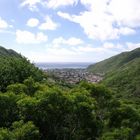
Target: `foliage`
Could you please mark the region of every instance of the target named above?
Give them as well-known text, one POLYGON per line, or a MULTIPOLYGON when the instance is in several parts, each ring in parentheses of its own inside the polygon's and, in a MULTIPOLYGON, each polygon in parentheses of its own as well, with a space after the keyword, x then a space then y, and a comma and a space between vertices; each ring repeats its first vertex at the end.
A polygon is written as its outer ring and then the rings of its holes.
POLYGON ((37 140, 41 139, 39 137, 39 130, 34 126, 35 125, 31 122, 24 123, 22 120, 18 122, 14 122, 11 127, 10 129, 5 128, 1 128, 0 131, 0 140, 16 140, 14 139, 19 140, 37 140))
POLYGON ((63 140, 80 140, 87 139, 92 140, 99 139, 104 140, 111 139, 118 139, 133 140, 138 139, 139 135, 140 125, 140 114, 138 109, 133 106, 125 104, 125 102, 121 101, 116 101, 113 96, 112 92, 102 85, 96 85, 84 82, 83 82, 68 90, 66 86, 66 88, 62 88, 57 85, 53 85, 51 86, 47 83, 42 84, 42 83, 35 82, 32 78, 29 78, 22 83, 24 84, 13 84, 8 86, 8 92, 0 94, 1 100, 1 106, 0 110, 2 115, 1 116, 1 126, 0 137, 7 137, 19 139, 39 139, 48 140, 52 139, 63 140))
POLYGON ((88 70, 93 72, 94 73, 105 73, 105 74, 109 72, 114 71, 119 68, 126 64, 135 59, 140 58, 140 48, 138 48, 129 52, 124 52, 120 54, 107 59, 97 63, 89 66, 88 69, 88 70))
POLYGON ((10 132, 7 128, 3 129, 5 128, 0 128, 0 140, 14 140, 14 137, 12 132, 10 132))
POLYGON ((5 93, 7 94, 0 93, 0 127, 9 127, 12 123, 14 121, 18 120, 18 110, 16 102, 17 100, 17 96, 15 94, 9 93, 5 93))
POLYGON ((0 58, 2 56, 6 57, 13 56, 17 57, 21 57, 22 56, 13 50, 9 49, 5 49, 4 47, 0 46, 0 58))
POLYGON ((55 88, 54 90, 50 89, 42 95, 40 97, 40 93, 36 94, 35 98, 31 97, 27 97, 22 100, 19 101, 18 104, 20 111, 20 113, 25 121, 29 121, 30 120, 34 122, 39 128, 42 133, 43 137, 46 137, 43 139, 85 139, 95 137, 99 135, 100 131, 100 122, 96 118, 96 114, 93 113, 95 110, 94 100, 88 95, 86 94, 74 93, 70 95, 70 94, 63 93, 60 89, 55 88))
POLYGON ((92 65, 87 69, 95 73, 103 73, 105 74, 102 83, 111 88, 119 94, 124 97, 130 98, 135 97, 140 97, 140 58, 140 48, 138 48, 134 50, 129 52, 125 52, 118 55, 112 57, 108 59, 98 63, 94 65, 92 65))
POLYGON ((15 139, 20 140, 39 140, 39 131, 31 121, 26 123, 22 122, 24 121, 20 121, 18 122, 14 122, 11 128, 12 128, 12 132, 15 138, 15 139))
POLYGON ((122 128, 120 129, 116 129, 110 132, 108 132, 104 133, 101 139, 102 140, 129 140, 130 139, 131 140, 131 135, 132 131, 131 133, 132 129, 128 128, 122 128))
POLYGON ((23 81, 29 77, 33 77, 33 79, 37 81, 41 81, 43 78, 43 72, 41 71, 28 61, 27 59, 20 56, 21 57, 13 56, 14 55, 10 56, 1 56, 0 54, 0 78, 1 76, 0 85, 0 91, 5 91, 7 86, 14 83, 18 82, 22 83, 23 81))
POLYGON ((139 87, 140 83, 140 58, 138 58, 128 63, 115 71, 112 72, 107 74, 103 81, 103 83, 109 87, 110 87, 115 90, 122 94, 124 95, 122 96, 133 97, 140 97, 140 85, 139 87))
MULTIPOLYGON (((0 92, 0 140, 140 140, 140 105, 139 98, 133 101, 133 98, 125 99, 118 95, 114 90, 113 92, 109 89, 103 85, 84 82, 82 82, 74 86, 68 86, 68 85, 49 82, 49 80, 40 81, 43 77, 42 72, 36 68, 25 59, 20 56, 21 58, 13 56, 12 52, 12 56, 0 57, 0 67, 1 65, 0 74, 1 77, 0 82, 0 87, 2 92, 0 92)), ((122 75, 116 77, 117 84, 113 85, 110 80, 109 85, 115 89, 117 87, 123 94, 125 90, 118 87, 125 87, 128 80, 130 81, 129 77, 125 76, 126 81, 121 82, 121 77, 127 73, 131 78, 133 77, 132 83, 137 85, 137 89, 134 93, 139 93, 139 67, 135 65, 139 63, 139 58, 135 59, 134 60, 131 54, 131 59, 127 59, 122 62, 126 63, 126 60, 132 60, 127 64, 117 69, 118 73, 115 73, 122 75), (128 67, 133 65, 133 68, 128 67), (119 80, 118 82, 117 77, 119 80)), ((114 72, 110 72, 113 76, 109 78, 114 78, 114 72)), ((133 86, 131 85, 130 89, 132 90, 133 86)), ((5 49, 3 52, 8 53, 5 49)), ((107 81, 105 78, 107 86, 107 81)))

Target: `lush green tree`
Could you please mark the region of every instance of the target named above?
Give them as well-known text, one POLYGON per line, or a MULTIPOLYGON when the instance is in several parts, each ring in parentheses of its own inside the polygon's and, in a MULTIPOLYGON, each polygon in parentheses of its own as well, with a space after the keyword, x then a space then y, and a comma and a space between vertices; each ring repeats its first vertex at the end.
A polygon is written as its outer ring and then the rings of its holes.
POLYGON ((136 138, 136 140, 140 140, 140 135, 137 135, 136 138))
POLYGON ((28 95, 33 96, 35 93, 39 88, 39 83, 35 82, 33 78, 31 77, 27 78, 29 79, 24 80, 24 82, 23 82, 26 87, 26 92, 24 92, 28 95))
POLYGON ((139 112, 132 107, 128 105, 121 105, 121 106, 115 109, 114 108, 110 114, 110 121, 109 123, 110 127, 117 127, 115 128, 123 126, 132 127, 136 127, 135 125, 139 124, 140 122, 140 117, 139 112))
POLYGON ((139 134, 140 128, 140 115, 138 111, 139 110, 137 110, 131 106, 130 105, 120 104, 120 106, 113 109, 112 110, 110 113, 109 124, 109 128, 119 128, 117 129, 122 128, 127 128, 131 129, 131 135, 130 140, 133 139, 131 140, 135 139, 135 137, 139 134))
POLYGON ((18 95, 19 94, 26 93, 27 89, 27 86, 23 84, 17 83, 16 84, 12 84, 7 86, 7 91, 9 92, 13 92, 13 93, 18 95))
POLYGON ((135 139, 131 137, 132 133, 132 129, 128 128, 122 128, 120 129, 116 129, 111 132, 108 132, 104 133, 101 139, 102 140, 133 140, 135 139))
POLYGON ((17 120, 18 120, 18 110, 16 102, 17 100, 17 96, 15 94, 11 93, 4 93, 6 94, 0 93, 0 127, 9 127, 12 123, 13 122, 17 120))
POLYGON ((24 123, 23 121, 18 121, 20 122, 15 122, 13 123, 11 128, 12 130, 12 132, 16 140, 39 140, 40 138, 39 134, 39 130, 38 130, 36 126, 35 128, 35 125, 31 122, 24 123))
POLYGON ((15 138, 12 132, 11 133, 8 129, 4 128, 6 129, 3 128, 0 128, 0 140, 15 140, 15 138))
POLYGON ((1 84, 1 91, 8 91, 4 93, 0 93, 0 139, 5 140, 12 140, 17 139, 25 140, 23 139, 30 140, 34 139, 36 140, 40 139, 47 140, 67 140, 93 140, 97 139, 106 140, 116 139, 121 140, 138 140, 139 138, 140 123, 139 102, 135 105, 128 101, 120 98, 122 96, 114 96, 114 93, 102 85, 83 82, 79 84, 72 87, 70 86, 64 86, 65 84, 61 85, 57 83, 49 83, 49 81, 37 82, 42 79, 42 75, 39 75, 38 72, 41 74, 32 64, 28 66, 28 62, 25 58, 25 60, 14 58, 10 60, 5 58, 3 58, 6 64, 5 66, 0 60, 0 65, 2 68, 0 71, 0 76, 2 77, 1 84))
POLYGON ((7 86, 10 84, 15 84, 13 83, 19 82, 21 83, 26 79, 31 76, 35 81, 39 81, 43 79, 43 72, 41 71, 32 64, 27 60, 25 58, 19 57, 21 58, 13 57, 0 57, 0 78, 1 76, 0 85, 0 91, 5 91, 7 86))
POLYGON ((0 128, 0 140, 38 140, 40 139, 39 132, 39 131, 35 125, 31 122, 24 123, 23 121, 18 121, 20 122, 14 122, 10 128, 9 129, 5 128, 0 128))
POLYGON ((96 112, 96 108, 95 106, 96 102, 87 92, 85 93, 81 91, 83 93, 77 92, 76 92, 72 94, 62 92, 60 89, 55 88, 51 88, 46 92, 38 92, 35 97, 27 97, 19 101, 18 102, 18 106, 20 110, 21 117, 26 121, 33 121, 39 128, 43 138, 46 139, 59 139, 63 140, 68 139, 78 140, 87 139, 95 139, 95 137, 98 137, 101 132, 102 128, 102 124, 101 124, 100 120, 97 119, 96 112))

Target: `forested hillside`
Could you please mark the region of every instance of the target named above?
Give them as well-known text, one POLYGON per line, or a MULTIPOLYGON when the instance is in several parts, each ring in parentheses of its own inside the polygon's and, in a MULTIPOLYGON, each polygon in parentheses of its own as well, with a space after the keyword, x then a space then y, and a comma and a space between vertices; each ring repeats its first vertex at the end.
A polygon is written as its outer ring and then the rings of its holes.
POLYGON ((115 90, 122 95, 126 97, 131 97, 129 98, 134 97, 140 97, 140 58, 136 58, 138 59, 135 59, 129 62, 120 68, 119 68, 116 70, 111 72, 106 75, 103 81, 103 83, 109 87, 110 87, 115 90))
POLYGON ((18 82, 22 83, 24 80, 30 76, 32 76, 35 80, 39 81, 43 78, 42 75, 43 74, 42 71, 41 71, 32 64, 25 58, 23 57, 19 54, 12 50, 8 50, 2 47, 0 47, 0 78, 0 91, 5 91, 6 87, 10 84, 12 84, 18 82))
POLYGON ((121 98, 116 98, 116 93, 103 85, 84 82, 70 86, 49 81, 46 76, 37 68, 23 57, 12 56, 5 56, 0 58, 0 83, 1 88, 0 91, 0 140, 140 140, 140 105, 138 101, 137 104, 121 98))
POLYGON ((109 72, 113 71, 119 68, 120 68, 131 61, 135 59, 140 58, 140 48, 138 48, 134 50, 129 52, 124 52, 118 55, 112 57, 108 59, 104 60, 100 62, 89 66, 88 69, 88 70, 93 72, 94 73, 105 73, 105 74, 109 72))
POLYGON ((134 50, 129 52, 125 52, 98 63, 92 66, 89 66, 89 70, 95 73, 104 73, 104 79, 102 82, 102 83, 116 91, 120 94, 125 97, 140 97, 140 48, 138 48, 134 50))
POLYGON ((9 49, 10 50, 3 48, 5 47, 0 46, 0 57, 4 56, 7 57, 11 56, 16 57, 21 57, 20 54, 19 54, 13 50, 9 49))

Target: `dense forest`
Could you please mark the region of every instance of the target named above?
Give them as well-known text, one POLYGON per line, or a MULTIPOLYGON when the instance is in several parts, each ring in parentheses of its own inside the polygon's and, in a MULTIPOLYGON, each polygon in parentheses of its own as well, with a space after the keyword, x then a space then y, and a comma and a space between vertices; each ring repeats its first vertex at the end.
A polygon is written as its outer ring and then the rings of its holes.
POLYGON ((8 50, 0 46, 0 140, 140 140, 140 115, 139 84, 140 80, 139 76, 140 64, 140 48, 131 52, 120 54, 120 57, 118 56, 113 57, 114 65, 112 63, 109 59, 104 62, 107 64, 95 64, 94 66, 90 66, 90 70, 97 73, 105 73, 105 77, 101 84, 94 84, 83 81, 81 83, 70 86, 66 84, 62 84, 48 80, 47 74, 38 69, 25 58, 12 50, 8 50), (129 98, 129 95, 131 95, 136 98, 129 98), (131 57, 125 57, 132 53, 131 57), (134 52, 138 52, 135 57, 134 52))

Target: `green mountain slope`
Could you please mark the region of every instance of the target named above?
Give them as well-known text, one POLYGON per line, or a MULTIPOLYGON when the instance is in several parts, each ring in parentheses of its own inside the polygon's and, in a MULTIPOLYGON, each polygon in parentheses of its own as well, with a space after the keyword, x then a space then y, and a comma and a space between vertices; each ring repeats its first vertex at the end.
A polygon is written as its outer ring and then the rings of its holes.
POLYGON ((129 62, 137 58, 140 58, 140 48, 138 48, 134 50, 129 52, 124 52, 118 55, 114 56, 110 58, 100 62, 93 65, 90 65, 88 68, 88 70, 93 72, 96 73, 107 73, 115 70, 119 68, 129 62))
POLYGON ((118 69, 111 72, 107 74, 102 82, 106 85, 117 91, 119 92, 117 93, 122 93, 124 97, 125 96, 133 97, 131 96, 140 97, 140 58, 137 58, 129 62, 120 68, 118 68, 118 69))
POLYGON ((5 91, 7 86, 10 84, 12 84, 18 82, 22 83, 23 81, 29 77, 33 77, 34 79, 38 81, 42 79, 42 71, 41 71, 32 64, 25 58, 23 57, 19 54, 12 50, 8 50, 2 47, 0 47, 0 91, 5 91))
POLYGON ((102 83, 116 91, 125 97, 140 97, 140 48, 138 48, 134 50, 129 52, 125 52, 118 55, 110 58, 108 59, 91 66, 89 66, 89 70, 95 73, 105 73, 102 83))
MULTIPOLYGON (((113 96, 116 94, 104 86, 99 84, 88 83, 84 81, 73 86, 63 85, 56 83, 49 82, 45 77, 42 79, 41 71, 39 70, 32 64, 22 56, 17 57, 18 54, 12 54, 7 50, 2 48, 0 59, 0 140, 140 140, 140 102, 134 102, 137 100, 128 100, 121 97, 113 96)), ((108 72, 103 82, 107 84, 110 84, 109 80, 115 79, 114 82, 119 87, 121 83, 124 89, 126 83, 129 81, 134 81, 135 83, 132 83, 139 87, 139 83, 136 83, 140 81, 139 76, 139 70, 140 58, 135 58, 128 62, 127 62, 116 71, 108 72), (124 80, 122 80, 122 75, 124 80)), ((112 84, 110 87, 115 88, 112 84)), ((131 86, 130 89, 134 89, 131 86)))
POLYGON ((20 57, 20 54, 19 54, 13 50, 11 49, 5 49, 4 47, 0 46, 0 57, 5 56, 9 56, 20 57))

